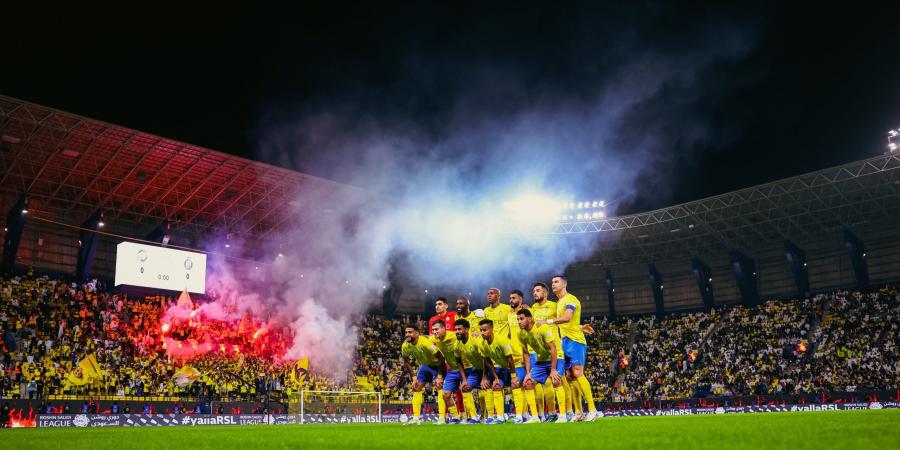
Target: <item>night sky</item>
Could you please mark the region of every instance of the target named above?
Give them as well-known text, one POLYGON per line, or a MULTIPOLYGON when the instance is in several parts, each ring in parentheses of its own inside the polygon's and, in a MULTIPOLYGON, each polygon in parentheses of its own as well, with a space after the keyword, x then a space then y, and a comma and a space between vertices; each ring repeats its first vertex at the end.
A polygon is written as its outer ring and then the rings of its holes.
POLYGON ((613 153, 627 159, 629 147, 642 145, 648 135, 664 143, 650 153, 635 195, 619 204, 620 212, 632 212, 670 205, 884 153, 886 130, 900 126, 900 10, 853 2, 836 7, 821 3, 785 5, 780 2, 728 8, 691 3, 627 2, 628 6, 595 2, 554 6, 518 2, 507 4, 440 2, 343 3, 307 3, 297 12, 264 7, 256 10, 159 11, 100 19, 87 12, 8 14, 2 25, 0 93, 218 150, 350 182, 316 164, 318 147, 298 142, 291 156, 257 150, 269 125, 340 111, 352 133, 355 119, 390 130, 403 129, 437 142, 460 130, 447 125, 461 112, 498 123, 536 105, 566 104, 570 110, 627 79, 628 95, 641 89, 643 77, 628 81, 630 67, 645 67, 654 80, 664 80, 619 116, 613 153), (695 63, 686 79, 665 74, 695 63))

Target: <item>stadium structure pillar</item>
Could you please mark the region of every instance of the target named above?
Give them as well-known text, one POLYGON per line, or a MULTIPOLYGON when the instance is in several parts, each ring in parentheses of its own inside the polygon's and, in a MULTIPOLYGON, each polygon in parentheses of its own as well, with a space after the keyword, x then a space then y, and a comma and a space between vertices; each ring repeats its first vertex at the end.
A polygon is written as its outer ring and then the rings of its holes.
POLYGON ((614 298, 615 292, 613 278, 611 269, 607 268, 605 272, 605 280, 608 298, 608 303, 609 311, 608 316, 610 320, 615 320, 616 315, 615 308, 615 302, 614 298))
POLYGON ((665 311, 664 308, 664 287, 662 277, 653 263, 648 265, 651 291, 652 292, 656 308, 656 317, 661 320, 664 316, 665 311))
POLYGON ((704 310, 707 313, 711 311, 714 305, 714 295, 712 287, 712 278, 711 269, 703 261, 696 257, 693 257, 692 262, 693 274, 697 284, 700 295, 702 299, 704 310))
POLYGON ((77 258, 76 275, 76 279, 80 282, 84 281, 90 275, 96 251, 99 238, 96 232, 102 225, 103 214, 99 209, 80 225, 82 229, 79 234, 80 246, 77 258))
POLYGON ((807 262, 807 258, 805 252, 788 239, 784 243, 784 249, 788 264, 793 275, 799 297, 804 298, 809 297, 810 293, 810 289, 807 262))
POLYGON ((858 288, 864 292, 869 290, 869 276, 865 245, 851 230, 847 229, 844 232, 844 242, 853 268, 856 276, 858 288))
POLYGON ((755 261, 738 251, 731 251, 729 256, 736 282, 742 299, 742 303, 746 306, 756 306, 759 302, 755 261))
POLYGON ((15 267, 15 260, 23 232, 27 217, 28 200, 26 196, 21 196, 8 212, 6 217, 5 228, 2 267, 3 274, 13 274, 15 267))

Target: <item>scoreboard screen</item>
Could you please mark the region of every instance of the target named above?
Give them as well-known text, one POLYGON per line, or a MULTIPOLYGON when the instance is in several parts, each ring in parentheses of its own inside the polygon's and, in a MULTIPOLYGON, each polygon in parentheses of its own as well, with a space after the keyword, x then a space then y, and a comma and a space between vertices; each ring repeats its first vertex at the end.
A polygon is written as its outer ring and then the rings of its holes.
POLYGON ((191 293, 205 294, 206 258, 205 254, 161 247, 141 243, 123 242, 117 245, 115 280, 115 286, 126 285, 177 291, 182 291, 186 289, 191 293))

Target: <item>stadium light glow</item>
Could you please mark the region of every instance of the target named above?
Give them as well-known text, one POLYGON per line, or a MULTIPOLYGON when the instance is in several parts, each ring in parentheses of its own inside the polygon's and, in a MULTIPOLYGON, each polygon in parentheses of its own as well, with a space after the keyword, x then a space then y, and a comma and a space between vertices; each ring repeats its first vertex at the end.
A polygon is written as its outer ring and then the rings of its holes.
POLYGON ((548 223, 554 221, 556 217, 559 217, 561 210, 561 202, 546 195, 538 194, 525 194, 514 199, 504 203, 504 208, 507 212, 508 217, 511 221, 526 224, 548 223))
MULTIPOLYGON (((564 222, 576 220, 585 220, 602 219, 606 217, 606 213, 598 209, 606 207, 606 201, 602 200, 592 200, 588 201, 568 202, 562 202, 558 204, 556 211, 563 212, 558 216, 553 216, 555 221, 560 222, 564 222), (588 210, 578 213, 573 211, 573 215, 567 213, 572 210, 588 210)), ((512 211, 521 210, 522 203, 517 201, 503 203, 503 205, 507 211, 512 211)), ((543 205, 543 196, 529 196, 533 202, 539 203, 543 205)), ((514 216, 521 217, 521 214, 515 213, 514 216)), ((548 203, 545 207, 552 208, 548 203)), ((531 219, 528 223, 535 223, 531 219)))

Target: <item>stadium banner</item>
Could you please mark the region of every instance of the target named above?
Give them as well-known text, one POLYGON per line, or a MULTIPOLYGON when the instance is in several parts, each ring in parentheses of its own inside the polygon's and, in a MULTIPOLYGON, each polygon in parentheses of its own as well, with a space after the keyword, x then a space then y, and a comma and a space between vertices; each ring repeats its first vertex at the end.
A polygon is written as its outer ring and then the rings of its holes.
MULTIPOLYGON (((241 425, 265 425, 299 424, 300 420, 299 415, 279 414, 229 414, 219 415, 197 414, 42 414, 37 417, 36 423, 37 427, 94 427, 113 426, 136 427, 161 426, 241 425)), ((322 414, 304 414, 305 423, 323 423, 328 424, 378 422, 378 415, 322 414)), ((384 418, 383 422, 399 422, 400 415, 384 418)))
MULTIPOLYGON (((37 416, 36 427, 101 427, 112 426, 135 427, 166 426, 244 425, 271 425, 300 424, 300 416, 285 414, 232 414, 218 415, 196 414, 191 415, 175 414, 42 414, 37 416)), ((600 412, 601 417, 664 416, 673 416, 715 414, 731 414, 773 412, 836 411, 849 410, 875 410, 887 408, 900 408, 900 402, 872 402, 868 403, 851 403, 772 405, 722 407, 710 408, 654 409, 607 411, 600 412)), ((337 414, 304 414, 302 423, 311 424, 373 423, 379 422, 377 415, 337 414)), ((405 423, 408 419, 407 414, 383 414, 380 421, 384 423, 405 423)), ((426 413, 422 418, 427 421, 434 421, 438 416, 426 413)))
POLYGON ((603 417, 655 416, 668 416, 714 414, 731 414, 773 412, 833 411, 846 410, 874 410, 886 408, 900 408, 900 402, 871 402, 869 403, 847 403, 813 404, 773 405, 761 405, 707 408, 657 409, 606 411, 602 412, 603 417))

